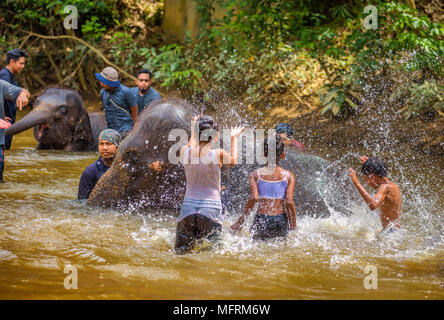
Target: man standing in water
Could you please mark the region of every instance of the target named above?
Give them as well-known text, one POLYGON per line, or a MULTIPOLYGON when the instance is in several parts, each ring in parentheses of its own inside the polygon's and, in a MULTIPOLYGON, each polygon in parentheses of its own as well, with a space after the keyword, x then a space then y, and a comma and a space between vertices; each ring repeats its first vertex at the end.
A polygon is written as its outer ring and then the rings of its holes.
POLYGON ((102 105, 105 113, 107 128, 115 130, 119 132, 122 138, 125 138, 128 133, 132 128, 137 119, 138 112, 136 98, 131 92, 129 88, 121 84, 118 78, 118 71, 111 67, 105 67, 101 73, 96 73, 95 75, 103 89, 101 89, 100 93, 102 100, 102 105))
POLYGON ((116 154, 117 149, 121 141, 121 137, 119 133, 115 130, 111 129, 106 129, 101 132, 99 136, 99 141, 98 150, 100 155, 99 159, 87 167, 82 174, 79 184, 78 199, 87 199, 94 188, 97 182, 100 178, 111 166, 116 154))
MULTIPOLYGON (((14 49, 7 52, 6 59, 7 65, 0 72, 0 79, 1 79, 15 86, 19 86, 14 77, 14 74, 20 73, 23 69, 25 65, 25 58, 27 57, 27 53, 25 51, 18 49, 14 49)), ((5 120, 9 121, 11 124, 15 124, 17 106, 15 101, 7 100, 4 101, 5 115, 5 120)), ((6 135, 5 138, 5 150, 9 150, 11 146, 13 137, 12 135, 6 135)))
POLYGON ((0 79, 0 142, 0 183, 3 183, 4 158, 5 140, 5 129, 10 125, 5 123, 4 118, 5 114, 4 107, 4 100, 16 100, 16 104, 20 111, 21 109, 28 104, 28 99, 30 95, 29 91, 25 89, 12 85, 5 81, 0 79))
POLYGON ((152 79, 152 75, 150 71, 146 69, 142 69, 137 74, 137 80, 136 82, 137 86, 130 88, 131 92, 135 97, 137 102, 138 110, 139 114, 144 110, 149 103, 156 100, 161 99, 160 95, 155 89, 151 87, 152 79))
POLYGON ((364 176, 364 180, 372 187, 378 190, 375 196, 369 195, 362 185, 361 185, 355 172, 351 167, 349 170, 352 181, 364 200, 372 211, 379 207, 380 209, 380 219, 384 230, 393 231, 400 229, 401 205, 401 193, 398 185, 391 181, 387 177, 387 170, 382 160, 378 158, 369 158, 364 155, 361 159, 362 167, 361 172, 364 176))

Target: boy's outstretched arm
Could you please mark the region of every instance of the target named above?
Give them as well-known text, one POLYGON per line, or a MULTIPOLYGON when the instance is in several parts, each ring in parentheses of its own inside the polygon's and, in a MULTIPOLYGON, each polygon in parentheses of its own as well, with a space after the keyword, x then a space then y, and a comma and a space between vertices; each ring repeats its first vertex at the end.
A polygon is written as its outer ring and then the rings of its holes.
POLYGON ((386 194, 386 186, 382 184, 377 193, 374 197, 369 194, 360 183, 357 176, 355 172, 351 167, 349 170, 350 174, 349 174, 351 178, 353 183, 358 190, 364 200, 372 211, 379 207, 381 205, 385 198, 386 194))

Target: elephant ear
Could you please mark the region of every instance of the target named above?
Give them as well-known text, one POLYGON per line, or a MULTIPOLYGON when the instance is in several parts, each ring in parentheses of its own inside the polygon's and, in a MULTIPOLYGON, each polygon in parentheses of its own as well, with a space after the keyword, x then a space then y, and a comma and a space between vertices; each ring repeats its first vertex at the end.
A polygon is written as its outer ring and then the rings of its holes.
POLYGON ((88 113, 84 107, 81 97, 76 93, 75 93, 68 96, 67 99, 68 104, 80 110, 78 112, 79 116, 74 130, 73 137, 73 149, 79 151, 90 150, 93 145, 94 140, 93 139, 90 121, 88 113))
POLYGON ((89 150, 93 144, 94 140, 93 139, 90 121, 87 111, 82 110, 82 114, 75 127, 73 141, 74 146, 78 150, 89 150))

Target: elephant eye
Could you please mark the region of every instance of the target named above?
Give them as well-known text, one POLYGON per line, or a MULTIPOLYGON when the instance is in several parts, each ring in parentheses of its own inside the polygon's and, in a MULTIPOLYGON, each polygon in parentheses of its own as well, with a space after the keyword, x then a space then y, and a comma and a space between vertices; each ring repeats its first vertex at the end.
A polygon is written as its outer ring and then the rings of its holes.
POLYGON ((58 111, 60 111, 58 112, 64 115, 67 113, 67 106, 63 105, 64 106, 59 107, 58 111))

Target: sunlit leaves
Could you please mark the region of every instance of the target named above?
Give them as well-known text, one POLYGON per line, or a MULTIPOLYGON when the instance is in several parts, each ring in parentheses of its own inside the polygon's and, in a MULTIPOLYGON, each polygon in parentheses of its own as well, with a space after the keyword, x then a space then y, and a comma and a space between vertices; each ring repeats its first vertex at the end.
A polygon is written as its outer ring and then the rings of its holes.
POLYGON ((189 62, 183 52, 183 47, 176 44, 160 47, 159 51, 153 48, 144 48, 140 49, 140 54, 146 58, 146 62, 143 67, 152 70, 156 70, 154 76, 161 82, 163 86, 171 89, 176 87, 181 88, 185 88, 188 86, 194 86, 197 88, 199 80, 202 78, 201 72, 190 67, 189 62))

